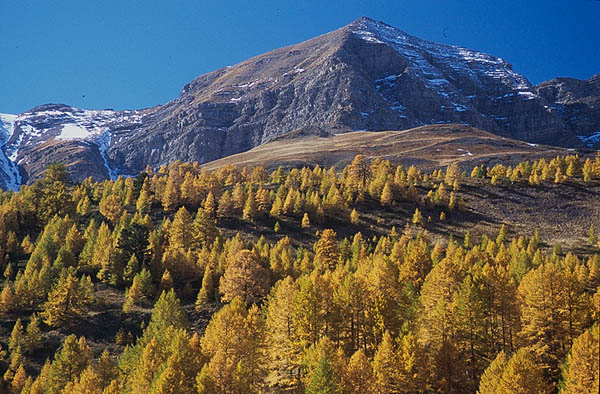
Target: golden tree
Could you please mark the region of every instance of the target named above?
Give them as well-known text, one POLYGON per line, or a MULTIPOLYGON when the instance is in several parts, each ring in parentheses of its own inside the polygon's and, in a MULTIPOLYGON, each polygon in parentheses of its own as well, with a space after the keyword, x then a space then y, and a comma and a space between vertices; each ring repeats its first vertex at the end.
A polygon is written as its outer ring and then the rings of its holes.
POLYGON ((353 209, 350 215, 350 220, 352 224, 358 224, 360 219, 358 212, 357 213, 356 209, 353 209))
POLYGON ((123 211, 123 206, 120 197, 116 195, 112 194, 100 200, 99 210, 101 214, 113 223, 117 223, 123 211))
POLYGON ((508 359, 505 353, 501 351, 487 368, 481 377, 479 387, 478 394, 495 394, 500 393, 500 389, 502 382, 502 375, 506 366, 508 359))
POLYGON ((521 319, 523 323, 521 334, 546 369, 550 376, 557 378, 560 371, 560 364, 565 356, 571 342, 583 329, 586 308, 584 295, 581 288, 579 292, 572 286, 577 284, 576 280, 568 275, 556 264, 548 262, 530 271, 522 280, 518 290, 521 301, 521 319))
POLYGON ((412 218, 412 223, 416 225, 422 226, 424 222, 423 216, 421 212, 418 208, 416 208, 412 218))
POLYGON ((391 184, 388 180, 388 182, 386 182, 382 192, 381 195, 380 201, 381 205, 385 206, 389 206, 393 204, 394 200, 394 198, 391 184))
POLYGON ((291 389, 298 387, 299 383, 302 349, 297 340, 296 327, 296 322, 294 318, 294 303, 298 290, 298 286, 290 276, 276 283, 268 298, 266 313, 266 327, 269 362, 269 384, 281 387, 287 387, 291 389))
POLYGON ((244 249, 236 253, 228 263, 219 286, 219 291, 223 295, 222 299, 227 302, 238 296, 247 304, 259 302, 265 297, 269 289, 269 273, 262 265, 257 255, 250 250, 244 249))
POLYGON ((599 329, 597 324, 591 329, 586 331, 576 338, 569 354, 563 370, 564 388, 561 392, 565 394, 588 393, 598 393, 599 389, 599 335, 599 329))
POLYGON ((452 162, 447 168, 444 180, 445 183, 450 186, 454 185, 454 182, 459 180, 461 175, 460 172, 460 168, 459 168, 457 163, 456 162, 452 162))
POLYGON ((327 268, 331 270, 335 269, 337 262, 338 257, 336 233, 330 229, 325 229, 321 234, 319 240, 316 242, 314 247, 315 251, 315 258, 318 263, 323 267, 327 268))
POLYGON ((373 368, 377 390, 380 393, 389 393, 398 392, 400 388, 398 372, 399 367, 397 353, 393 341, 389 332, 385 332, 382 342, 379 345, 373 359, 373 368))
POLYGON ((93 358, 93 353, 86 341, 84 337, 78 338, 74 335, 69 335, 64 342, 61 350, 56 354, 48 372, 48 385, 47 389, 49 393, 56 394, 60 393, 67 384, 77 378, 90 364, 93 358))
POLYGON ((502 374, 499 387, 497 392, 504 394, 548 394, 553 392, 552 386, 546 380, 542 366, 537 362, 534 351, 527 347, 518 350, 510 359, 507 363, 502 374))
POLYGON ((93 286, 89 277, 85 276, 78 281, 72 273, 68 273, 60 278, 58 282, 48 296, 48 300, 44 305, 42 315, 46 324, 53 327, 66 326, 74 324, 77 320, 82 318, 87 312, 88 308, 94 301, 93 290, 93 286))
MULTIPOLYGON (((264 321, 259 315, 259 310, 254 304, 248 311, 242 298, 236 297, 212 317, 200 342, 203 355, 209 359, 205 373, 219 390, 224 393, 235 392, 251 392, 258 391, 262 386, 266 371, 265 364, 264 321), (240 386, 245 387, 241 391, 240 386)), ((209 379, 203 378, 205 384, 209 379)))
POLYGON ((371 365, 363 350, 359 349, 351 357, 344 374, 345 393, 352 394, 376 394, 375 385, 375 379, 371 365))
POLYGON ((360 155, 356 155, 351 163, 348 167, 348 172, 351 179, 354 182, 363 190, 366 186, 367 182, 372 176, 370 165, 363 155, 359 154, 360 155))

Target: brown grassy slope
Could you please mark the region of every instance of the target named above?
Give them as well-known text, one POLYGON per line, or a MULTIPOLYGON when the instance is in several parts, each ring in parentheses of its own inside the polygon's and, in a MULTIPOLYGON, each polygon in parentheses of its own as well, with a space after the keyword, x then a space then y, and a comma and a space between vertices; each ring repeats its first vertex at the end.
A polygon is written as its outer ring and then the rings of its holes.
POLYGON ((280 166, 289 167, 313 166, 317 164, 326 167, 335 166, 338 170, 349 163, 355 155, 361 153, 370 158, 379 157, 407 165, 413 164, 423 169, 445 166, 454 161, 458 161, 465 168, 481 164, 492 165, 499 162, 507 164, 570 153, 567 149, 533 144, 497 136, 490 133, 463 125, 451 124, 425 126, 402 131, 367 132, 361 131, 336 134, 330 137, 308 136, 291 139, 283 138, 257 147, 251 150, 204 164, 203 168, 214 169, 227 165, 250 166, 261 165, 270 169, 280 166))

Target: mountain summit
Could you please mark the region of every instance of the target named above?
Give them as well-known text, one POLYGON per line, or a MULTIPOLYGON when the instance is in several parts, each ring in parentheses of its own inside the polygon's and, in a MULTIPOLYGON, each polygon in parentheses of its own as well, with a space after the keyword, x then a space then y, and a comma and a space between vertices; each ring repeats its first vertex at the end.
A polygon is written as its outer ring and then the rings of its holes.
POLYGON ((177 99, 158 107, 135 111, 85 111, 62 105, 41 106, 19 115, 0 115, 3 146, 0 156, 0 176, 4 173, 4 185, 11 188, 36 179, 48 163, 59 160, 68 163, 76 180, 91 175, 98 178, 137 173, 147 165, 155 168, 175 160, 206 162, 244 151, 299 129, 330 132, 398 130, 430 124, 461 123, 507 137, 538 143, 576 147, 598 143, 600 132, 598 76, 586 81, 559 79, 532 86, 526 78, 513 70, 511 65, 500 58, 465 48, 434 43, 417 38, 384 23, 363 17, 342 28, 299 44, 274 50, 235 65, 202 75, 184 87, 177 99))

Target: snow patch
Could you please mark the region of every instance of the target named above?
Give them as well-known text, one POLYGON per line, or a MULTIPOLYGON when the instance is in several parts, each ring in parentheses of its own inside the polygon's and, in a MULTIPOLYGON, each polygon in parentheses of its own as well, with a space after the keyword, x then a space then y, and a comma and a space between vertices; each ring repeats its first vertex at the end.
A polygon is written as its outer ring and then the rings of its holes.
POLYGON ((116 180, 118 175, 118 171, 114 169, 110 166, 110 162, 106 152, 108 150, 112 136, 110 130, 107 130, 99 136, 95 141, 98 146, 100 154, 104 162, 104 165, 111 180, 116 180))
POLYGON ((588 136, 577 136, 581 141, 589 147, 593 148, 596 144, 600 143, 600 131, 598 131, 588 136))
POLYGON ((0 170, 6 174, 7 178, 5 182, 5 187, 10 190, 17 191, 21 185, 22 179, 17 165, 7 155, 5 147, 6 143, 14 133, 15 122, 17 118, 17 115, 4 114, 0 114, 0 170))
POLYGON ((368 112, 360 112, 361 117, 364 119, 365 119, 375 112, 375 110, 372 110, 368 112))
POLYGON ((529 91, 520 91, 519 90, 518 95, 524 96, 526 100, 529 100, 534 99, 539 97, 539 96, 529 91))
POLYGON ((77 139, 84 139, 90 136, 89 130, 82 127, 76 124, 65 124, 62 129, 62 132, 55 138, 64 140, 77 139))
POLYGON ((390 75, 383 78, 377 79, 373 82, 375 82, 376 90, 379 92, 382 87, 389 88, 391 88, 395 86, 396 81, 398 77, 398 75, 390 75))

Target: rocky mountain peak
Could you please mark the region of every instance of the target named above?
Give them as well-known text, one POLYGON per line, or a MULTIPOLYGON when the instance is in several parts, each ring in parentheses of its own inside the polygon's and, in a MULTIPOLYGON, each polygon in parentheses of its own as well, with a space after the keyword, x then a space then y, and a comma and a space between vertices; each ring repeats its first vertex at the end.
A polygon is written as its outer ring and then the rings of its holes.
POLYGON ((304 42, 261 54, 236 65, 228 66, 200 76, 184 86, 179 97, 163 105, 140 111, 88 111, 61 104, 42 105, 20 115, 0 115, 0 125, 4 155, 0 155, 0 175, 7 187, 17 187, 22 182, 30 182, 38 177, 49 162, 62 161, 69 165, 76 179, 92 176, 102 178, 136 174, 147 165, 156 168, 175 160, 206 162, 247 150, 285 135, 291 136, 311 134, 329 135, 352 130, 402 130, 430 124, 459 123, 520 140, 573 147, 600 144, 599 96, 600 76, 584 81, 561 78, 534 86, 501 58, 466 48, 426 41, 384 23, 363 17, 344 27, 304 42))

